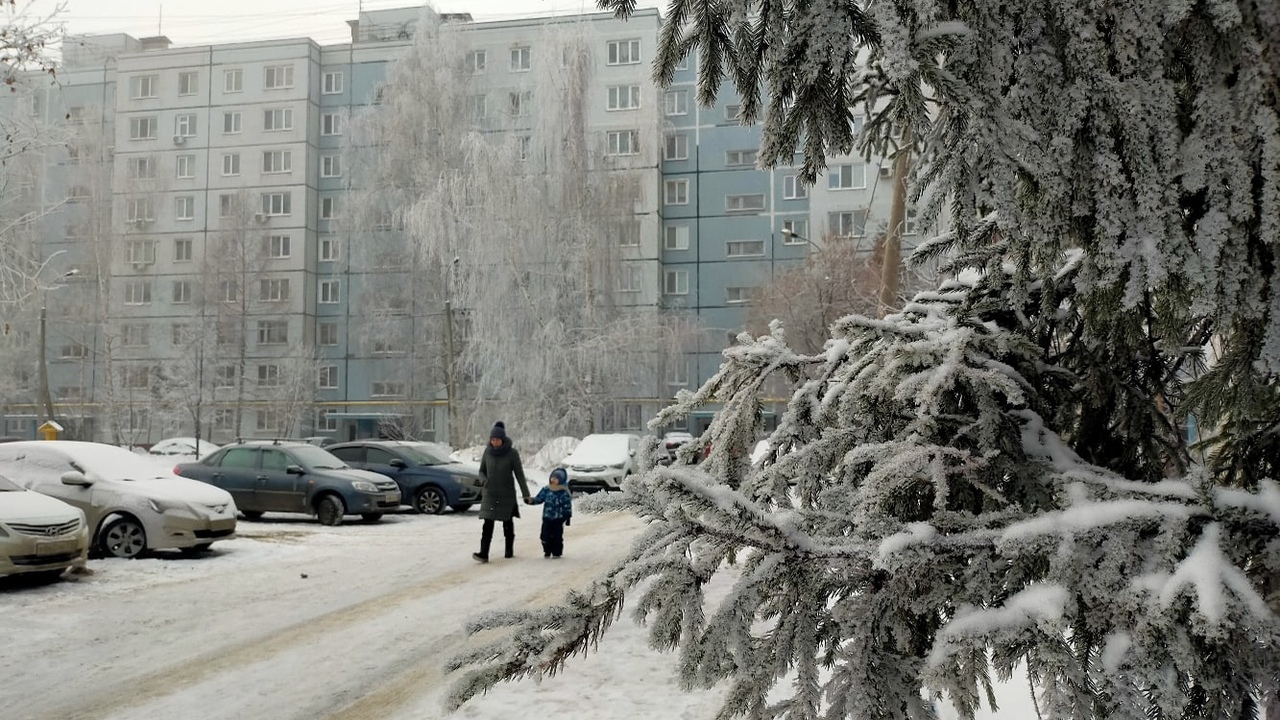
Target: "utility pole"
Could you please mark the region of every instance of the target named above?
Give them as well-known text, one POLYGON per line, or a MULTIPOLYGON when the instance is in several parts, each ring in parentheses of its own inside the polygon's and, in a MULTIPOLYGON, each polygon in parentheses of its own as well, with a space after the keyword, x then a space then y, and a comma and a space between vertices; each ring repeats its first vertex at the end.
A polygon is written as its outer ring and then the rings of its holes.
POLYGON ((46 351, 46 309, 42 303, 39 313, 39 345, 38 354, 40 389, 46 415, 46 420, 54 421, 54 413, 48 378, 48 369, 46 351))
POLYGON ((451 445, 458 442, 456 417, 457 391, 455 380, 455 362, 453 308, 451 300, 445 300, 446 339, 446 380, 448 427, 448 440, 451 445))
POLYGON ((910 155, 911 135, 909 130, 903 129, 901 136, 901 142, 894 164, 894 184, 890 217, 883 248, 878 305, 878 316, 883 317, 896 307, 900 284, 901 246, 906 217, 907 181, 911 165, 910 155))

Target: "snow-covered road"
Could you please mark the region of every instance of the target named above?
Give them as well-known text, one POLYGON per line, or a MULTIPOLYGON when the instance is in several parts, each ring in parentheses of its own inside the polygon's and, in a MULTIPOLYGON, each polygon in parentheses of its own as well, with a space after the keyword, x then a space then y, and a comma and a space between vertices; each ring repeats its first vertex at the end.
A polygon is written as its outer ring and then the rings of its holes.
MULTIPOLYGON (((485 609, 558 603, 568 588, 583 586, 624 551, 639 523, 619 514, 574 517, 564 560, 544 560, 539 545, 537 512, 517 521, 517 558, 478 565, 469 557, 478 542, 479 524, 474 512, 459 516, 392 515, 379 524, 326 528, 302 517, 240 523, 238 538, 217 544, 210 556, 91 561, 92 575, 46 587, 0 589, 0 717, 17 720, 208 720, 237 718, 378 720, 441 717, 446 684, 441 665, 467 639, 461 630, 467 617, 485 609)), ((461 709, 461 717, 520 717, 553 713, 560 717, 599 717, 600 701, 613 705, 615 717, 710 717, 715 713, 712 693, 682 696, 675 692, 671 660, 644 649, 642 630, 625 620, 622 635, 603 647, 602 656, 576 660, 569 668, 576 680, 507 684, 461 709), (647 710, 640 690, 666 689, 647 710)))

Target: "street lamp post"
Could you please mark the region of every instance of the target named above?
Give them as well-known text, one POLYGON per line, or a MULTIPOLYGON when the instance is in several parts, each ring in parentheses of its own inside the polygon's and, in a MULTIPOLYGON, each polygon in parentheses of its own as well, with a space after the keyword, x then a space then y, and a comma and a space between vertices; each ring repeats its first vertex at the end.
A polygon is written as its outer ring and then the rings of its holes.
MULTIPOLYGON (((46 343, 47 339, 47 316, 45 299, 47 288, 41 292, 41 306, 39 312, 39 341, 38 354, 40 391, 47 421, 54 421, 54 412, 48 377, 48 369, 46 343)), ((61 275, 58 279, 62 280, 77 274, 79 270, 73 269, 61 275)))

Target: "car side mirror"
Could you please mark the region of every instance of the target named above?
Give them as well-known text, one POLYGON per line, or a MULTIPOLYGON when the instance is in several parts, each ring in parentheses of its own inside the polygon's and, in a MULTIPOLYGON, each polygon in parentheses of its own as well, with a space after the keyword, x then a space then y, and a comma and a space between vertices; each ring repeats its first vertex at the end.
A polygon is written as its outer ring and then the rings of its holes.
POLYGON ((63 484, 73 486, 87 487, 93 484, 83 473, 74 470, 65 472, 59 477, 63 484))
POLYGON ((389 465, 393 467, 402 469, 407 467, 407 463, 403 460, 399 458, 394 458, 390 460, 389 465))
POLYGON ((629 450, 629 455, 630 457, 634 457, 636 453, 637 452, 633 449, 634 450, 629 450))
POLYGON ((299 465, 288 465, 285 469, 286 473, 296 475, 301 475, 305 474, 304 468, 299 465))

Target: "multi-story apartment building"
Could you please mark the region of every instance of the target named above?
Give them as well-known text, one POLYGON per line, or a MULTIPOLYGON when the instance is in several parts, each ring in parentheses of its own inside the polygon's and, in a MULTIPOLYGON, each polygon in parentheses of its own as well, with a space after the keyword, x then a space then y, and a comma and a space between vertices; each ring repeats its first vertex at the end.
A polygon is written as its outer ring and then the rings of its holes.
MULTIPOLYGON (((351 117, 377 103, 390 65, 409 50, 420 12, 415 8, 364 13, 352 23, 352 42, 322 47, 307 38, 180 48, 163 39, 111 35, 68 38, 58 86, 43 93, 38 114, 66 140, 51 152, 40 184, 44 214, 42 245, 50 276, 77 269, 49 298, 48 382, 60 418, 70 420, 78 436, 126 442, 146 442, 196 429, 216 440, 275 431, 289 415, 308 433, 332 433, 342 417, 370 422, 386 411, 412 414, 419 434, 444 434, 443 394, 439 383, 404 371, 423 362, 384 338, 439 332, 413 292, 374 300, 378 288, 412 287, 411 266, 368 259, 377 233, 393 238, 404 229, 391 221, 358 228, 341 220, 352 189, 342 145, 351 117), (380 321, 392 330, 375 338, 367 330, 380 321)), ((714 107, 699 107, 694 98, 697 57, 681 66, 671 87, 661 92, 649 78, 661 19, 655 10, 640 10, 626 23, 607 14, 477 23, 458 15, 474 86, 468 101, 489 131, 511 133, 536 154, 539 132, 522 107, 538 93, 539 63, 561 63, 562 40, 570 35, 593 46, 585 125, 606 156, 640 179, 633 215, 619 232, 619 296, 638 311, 683 313, 705 329, 686 362, 670 363, 662 386, 614 416, 619 429, 638 429, 676 389, 695 386, 716 370, 722 349, 743 326, 752 289, 832 238, 862 238, 887 219, 891 187, 884 167, 855 158, 837 158, 815 188, 800 185, 793 168, 756 169, 760 127, 739 124, 737 99, 727 87, 714 107)), ((9 396, 10 435, 31 431, 20 423, 40 415, 28 384, 9 396)))

